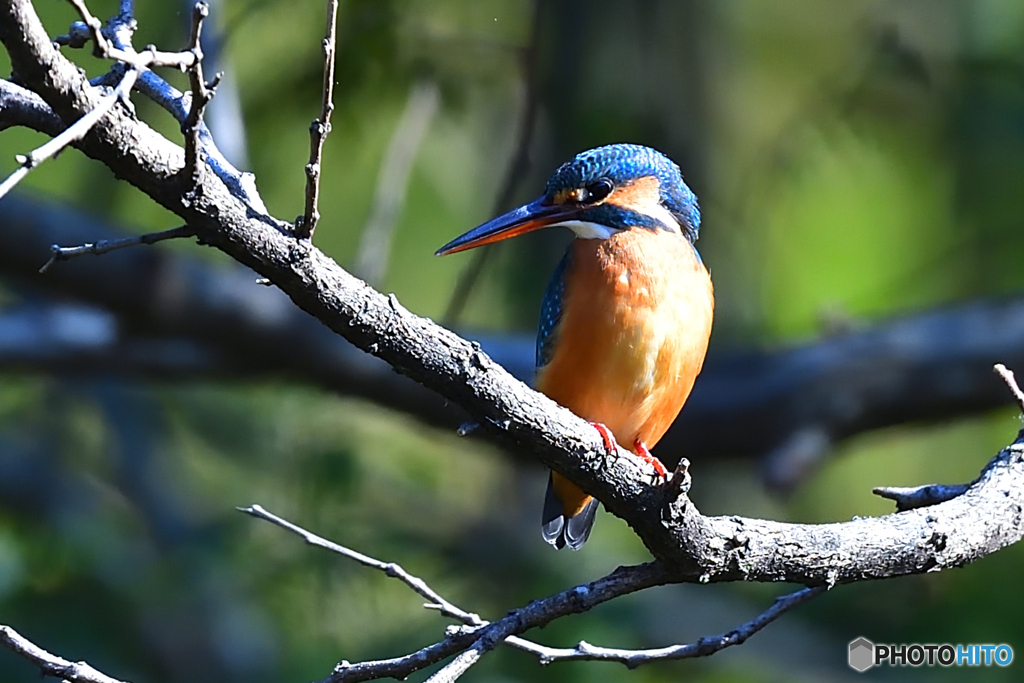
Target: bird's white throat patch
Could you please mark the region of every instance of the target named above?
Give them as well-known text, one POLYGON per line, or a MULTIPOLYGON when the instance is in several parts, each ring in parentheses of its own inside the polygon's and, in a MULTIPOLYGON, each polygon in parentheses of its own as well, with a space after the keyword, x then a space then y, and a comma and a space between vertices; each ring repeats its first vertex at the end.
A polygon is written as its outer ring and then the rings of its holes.
MULTIPOLYGON (((572 230, 579 239, 607 239, 620 230, 589 221, 569 220, 554 225, 567 227, 572 230)), ((663 228, 671 232, 681 234, 681 229, 679 223, 670 211, 658 203, 652 207, 647 207, 644 213, 661 224, 663 228)))
POLYGON ((572 230, 578 238, 585 239, 607 239, 618 231, 603 225, 587 221, 572 220, 559 223, 555 225, 567 227, 572 230))

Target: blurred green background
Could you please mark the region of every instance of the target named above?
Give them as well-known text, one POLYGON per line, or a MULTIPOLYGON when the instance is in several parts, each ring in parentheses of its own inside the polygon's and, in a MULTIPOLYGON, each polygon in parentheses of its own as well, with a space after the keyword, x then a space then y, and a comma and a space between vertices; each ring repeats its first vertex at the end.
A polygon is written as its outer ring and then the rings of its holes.
MULTIPOLYGON (((435 259, 434 248, 492 215, 521 137, 524 105, 535 103, 526 163, 516 174, 512 203, 531 199, 557 165, 588 146, 624 141, 654 145, 678 162, 704 209, 700 250, 716 281, 717 316, 711 351, 781 344, 947 302, 1018 292, 1024 287, 1024 229, 1024 4, 1018 0, 817 2, 637 1, 353 0, 341 2, 336 110, 326 149, 318 245, 348 268, 358 264, 367 225, 375 225, 375 193, 395 212, 391 247, 370 265, 382 274, 378 285, 416 313, 441 319, 471 254, 435 259), (398 134, 411 163, 383 193, 378 182, 398 134)), ((0 501, 0 618, 51 651, 129 681, 303 681, 324 678, 335 663, 401 655, 440 639, 446 623, 403 586, 233 511, 254 502, 360 552, 402 564, 457 604, 487 618, 649 556, 621 521, 604 513, 584 551, 555 553, 540 541, 537 525, 545 475, 539 466, 366 403, 285 383, 133 383, 111 378, 85 380, 56 375, 0 376, 0 449, 7 481, 36 482, 0 501)), ((846 643, 861 634, 876 642, 1001 643, 1024 647, 1024 599, 1015 589, 1024 550, 1016 546, 956 572, 838 588, 779 621, 747 643, 705 660, 658 664, 630 672, 614 664, 539 665, 525 654, 500 648, 466 674, 470 681, 844 681, 856 676, 846 665, 846 643)), ((271 214, 289 220, 301 212, 309 122, 319 112, 323 0, 256 0, 215 2, 212 15, 242 116, 217 139, 245 130, 233 157, 252 170, 271 214)), ((889 512, 870 487, 970 480, 1020 426, 1010 410, 943 424, 898 428, 854 438, 798 490, 785 498, 762 491, 753 461, 696 462, 694 499, 703 512, 814 522, 889 512)), ((764 610, 780 586, 674 586, 627 597, 528 635, 550 645, 661 646, 722 632, 764 610)), ((509 243, 493 253, 456 323, 463 329, 532 330, 545 281, 569 236, 552 231, 509 243)), ((174 227, 176 219, 95 162, 71 151, 29 175, 23 186, 143 231, 174 227)), ((136 45, 175 49, 187 36, 188 4, 139 0, 136 45)), ((1021 662, 1005 669, 872 671, 874 678, 1019 680, 1021 662)), ((43 137, 11 129, 2 133, 1 173, 43 137)), ((41 0, 37 5, 51 34, 63 33, 75 16, 69 5, 41 0)), ((11 654, 0 651, 0 679, 34 682, 38 671, 11 654)), ((171 117, 135 96, 141 117, 173 139, 181 135, 171 117)), ((83 51, 70 54, 94 76, 107 67, 83 51)), ((158 248, 186 249, 220 263, 219 255, 183 242, 158 248)), ((116 11, 115 1, 88 4, 102 18, 116 11)), ((0 305, 24 301, 22 292, 8 289, 0 305)))

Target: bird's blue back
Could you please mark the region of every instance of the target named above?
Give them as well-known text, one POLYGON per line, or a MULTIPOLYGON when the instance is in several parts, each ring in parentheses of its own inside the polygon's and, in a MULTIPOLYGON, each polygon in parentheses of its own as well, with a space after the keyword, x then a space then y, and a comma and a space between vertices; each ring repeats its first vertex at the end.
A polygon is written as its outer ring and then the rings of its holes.
POLYGON ((541 307, 536 344, 536 367, 540 368, 550 363, 557 337, 557 328, 561 320, 565 287, 565 275, 571 259, 571 249, 568 248, 556 267, 546 288, 541 307))

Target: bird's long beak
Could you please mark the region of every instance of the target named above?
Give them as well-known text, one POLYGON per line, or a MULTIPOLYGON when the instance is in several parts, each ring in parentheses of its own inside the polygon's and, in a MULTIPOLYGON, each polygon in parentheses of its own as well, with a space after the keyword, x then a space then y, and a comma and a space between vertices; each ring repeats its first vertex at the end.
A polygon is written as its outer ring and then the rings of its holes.
POLYGON ((544 203, 544 197, 522 206, 473 229, 448 243, 436 251, 435 255, 441 256, 466 250, 512 237, 569 220, 573 219, 579 209, 572 205, 544 203))

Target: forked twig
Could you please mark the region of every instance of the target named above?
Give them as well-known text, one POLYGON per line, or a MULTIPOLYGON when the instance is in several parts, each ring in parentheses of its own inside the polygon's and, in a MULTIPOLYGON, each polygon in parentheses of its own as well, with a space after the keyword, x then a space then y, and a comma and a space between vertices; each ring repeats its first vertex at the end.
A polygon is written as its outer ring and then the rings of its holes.
MULTIPOLYGON (((94 42, 96 54, 101 57, 118 61, 140 69, 152 67, 173 67, 183 71, 195 65, 199 59, 198 55, 191 51, 175 52, 164 52, 153 49, 148 49, 140 53, 119 48, 112 43, 103 32, 102 22, 89 11, 83 0, 69 0, 81 17, 81 24, 73 25, 69 35, 56 38, 56 43, 79 47, 84 45, 83 35, 88 35, 94 42)), ((118 21, 132 17, 132 2, 122 1, 118 21)))
MULTIPOLYGON (((753 619, 723 634, 701 638, 695 643, 655 649, 633 650, 594 646, 582 641, 573 648, 551 648, 508 633, 510 616, 493 623, 451 604, 421 579, 410 574, 399 565, 378 560, 323 538, 267 511, 257 504, 239 510, 259 519, 270 522, 298 535, 308 544, 327 549, 400 580, 429 602, 423 606, 464 623, 463 627, 450 632, 447 639, 411 654, 393 659, 353 664, 342 663, 326 681, 330 683, 369 680, 386 677, 404 678, 451 654, 457 654, 453 660, 428 680, 434 683, 448 683, 457 679, 487 652, 502 642, 534 655, 541 664, 579 660, 618 662, 632 668, 655 661, 705 656, 734 645, 739 645, 788 611, 827 589, 823 586, 808 588, 777 598, 772 606, 753 619), (474 635, 479 637, 466 641, 466 646, 454 648, 452 638, 474 635), (438 654, 443 648, 448 655, 438 654)), ((566 594, 584 596, 591 592, 586 585, 532 603, 526 610, 565 599, 566 594)), ((612 591, 623 594, 666 582, 640 578, 630 587, 611 587, 612 591)), ((545 623, 572 612, 551 608, 545 623)), ((620 568, 617 572, 635 570, 641 568, 620 568)), ((610 581, 614 574, 598 581, 610 581)))

